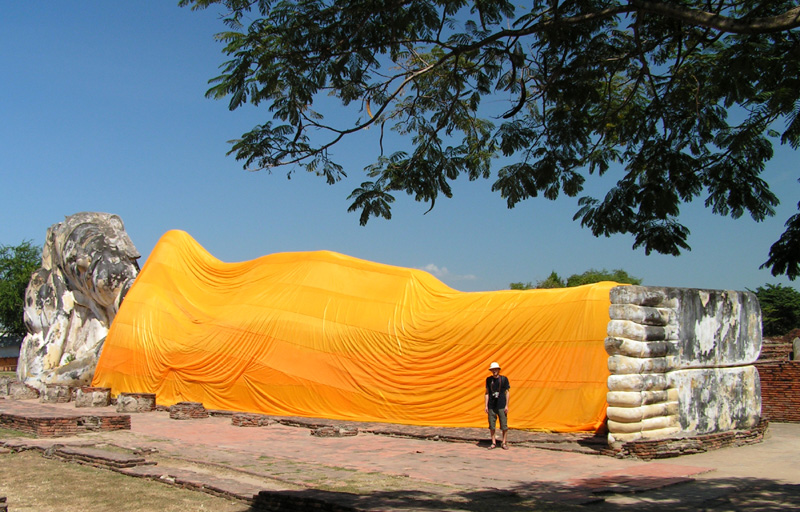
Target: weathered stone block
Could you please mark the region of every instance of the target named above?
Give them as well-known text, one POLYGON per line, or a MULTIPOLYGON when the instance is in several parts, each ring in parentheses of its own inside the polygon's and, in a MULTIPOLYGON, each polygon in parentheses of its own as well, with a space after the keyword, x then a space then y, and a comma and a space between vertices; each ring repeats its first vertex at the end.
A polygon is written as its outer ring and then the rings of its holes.
POLYGON ((760 422, 761 400, 758 373, 752 365, 761 350, 761 312, 754 294, 747 292, 631 286, 612 288, 610 316, 605 343, 610 373, 608 380, 608 417, 609 441, 612 446, 640 439, 654 439, 678 429, 684 437, 752 428, 760 422))
POLYGON ((10 383, 16 380, 15 378, 4 376, 0 376, 0 396, 8 396, 9 386, 10 383))
POLYGON ((19 381, 13 381, 8 384, 8 398, 15 400, 26 400, 39 398, 39 391, 19 381))
POLYGON ((40 402, 45 403, 68 403, 72 398, 73 389, 67 386, 63 386, 54 384, 46 384, 40 396, 40 402))
POLYGON ((117 398, 117 404, 116 408, 117 412, 133 413, 154 411, 156 408, 156 395, 151 393, 120 393, 117 398))
POLYGON ((758 425, 761 415, 761 389, 758 371, 754 366, 739 367, 677 370, 668 374, 670 386, 677 390, 679 407, 678 416, 682 430, 688 434, 703 434, 733 430, 750 429, 758 425))
POLYGON ((664 357, 675 353, 675 343, 668 341, 651 341, 653 342, 637 341, 623 338, 609 337, 605 338, 605 346, 606 352, 610 355, 622 355, 632 357, 645 358, 664 357))
POLYGON ((74 399, 76 408, 85 407, 105 407, 110 405, 111 401, 111 391, 109 388, 93 387, 86 386, 84 387, 80 387, 75 390, 75 395, 74 399))
POLYGON ((264 415, 248 413, 236 413, 232 415, 231 423, 233 426, 244 427, 255 427, 268 426, 274 424, 274 420, 264 415))
POLYGON ((639 374, 664 373, 672 367, 673 362, 673 358, 669 356, 665 357, 641 358, 622 356, 624 355, 613 355, 608 358, 608 368, 614 374, 639 374))
POLYGON ((678 320, 680 335, 679 346, 679 366, 683 368, 702 366, 707 367, 716 367, 738 365, 748 365, 757 360, 762 345, 761 328, 761 311, 756 296, 750 292, 686 289, 670 289, 680 302, 678 320))
POLYGON ((344 437, 355 436, 359 433, 357 428, 352 429, 342 428, 331 426, 323 426, 311 430, 310 435, 320 437, 344 437))
POLYGON ((635 322, 642 325, 665 326, 670 323, 670 315, 673 314, 673 310, 665 308, 659 308, 635 305, 636 304, 611 304, 609 311, 610 320, 626 320, 635 322))
POLYGON ((621 286, 613 288, 610 292, 610 299, 613 304, 632 304, 650 307, 658 307, 673 308, 676 306, 675 299, 671 297, 667 294, 667 288, 659 287, 633 286, 621 286))
POLYGON ((609 390, 614 391, 636 391, 659 390, 663 390, 667 389, 668 383, 666 377, 662 374, 619 374, 621 375, 611 374, 607 381, 609 390))
POLYGON ((640 341, 660 341, 674 339, 674 334, 668 326, 644 325, 625 320, 610 320, 607 329, 607 334, 613 337, 617 337, 640 341))

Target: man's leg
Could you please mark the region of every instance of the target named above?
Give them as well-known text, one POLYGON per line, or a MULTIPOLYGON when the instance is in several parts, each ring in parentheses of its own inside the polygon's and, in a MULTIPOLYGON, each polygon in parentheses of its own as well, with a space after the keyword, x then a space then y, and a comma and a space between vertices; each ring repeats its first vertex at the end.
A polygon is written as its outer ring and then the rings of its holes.
POLYGON ((489 409, 488 417, 490 434, 491 444, 490 448, 494 448, 496 445, 496 432, 495 427, 497 419, 497 415, 495 411, 491 409, 489 409))
POLYGON ((500 422, 500 426, 502 434, 502 447, 507 450, 507 431, 508 433, 507 417, 504 410, 499 410, 498 415, 500 422))

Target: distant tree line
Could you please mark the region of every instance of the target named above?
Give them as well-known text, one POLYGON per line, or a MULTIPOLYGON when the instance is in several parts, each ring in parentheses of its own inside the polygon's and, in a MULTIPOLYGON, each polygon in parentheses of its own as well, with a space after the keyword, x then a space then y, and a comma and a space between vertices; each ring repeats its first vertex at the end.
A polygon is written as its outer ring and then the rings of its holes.
POLYGON ((625 271, 621 269, 611 271, 605 270, 590 269, 580 274, 573 274, 565 279, 560 276, 554 271, 546 278, 535 283, 529 282, 518 282, 510 283, 510 289, 515 290, 541 289, 573 287, 605 281, 611 281, 623 284, 632 284, 637 285, 642 283, 642 279, 630 275, 625 271))

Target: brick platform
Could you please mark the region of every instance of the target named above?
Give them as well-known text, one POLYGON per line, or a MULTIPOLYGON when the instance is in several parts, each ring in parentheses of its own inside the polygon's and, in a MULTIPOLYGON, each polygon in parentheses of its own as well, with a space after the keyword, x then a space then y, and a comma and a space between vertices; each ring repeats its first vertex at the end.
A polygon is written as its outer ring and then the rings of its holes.
POLYGON ((200 402, 180 402, 170 407, 169 414, 170 419, 179 420, 201 419, 209 417, 209 413, 200 402))
POLYGON ((38 407, 31 407, 24 402, 11 402, 11 404, 6 403, 4 410, 0 412, 0 427, 21 431, 39 437, 66 437, 89 431, 101 431, 130 430, 131 426, 130 416, 110 413, 102 414, 86 414, 75 410, 75 412, 48 408, 37 403, 38 407))

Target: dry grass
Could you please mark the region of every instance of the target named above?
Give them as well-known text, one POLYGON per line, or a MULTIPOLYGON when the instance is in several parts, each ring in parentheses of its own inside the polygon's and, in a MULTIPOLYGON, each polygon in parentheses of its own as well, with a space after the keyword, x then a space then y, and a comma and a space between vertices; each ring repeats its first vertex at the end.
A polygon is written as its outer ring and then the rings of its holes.
POLYGON ((0 481, 0 496, 6 496, 9 510, 16 512, 46 512, 50 511, 69 512, 119 512, 130 511, 189 512, 204 511, 227 512, 243 512, 249 510, 249 506, 243 503, 174 487, 150 480, 126 476, 106 470, 43 458, 39 452, 27 451, 19 453, 9 453, 0 455, 2 474, 0 481))

